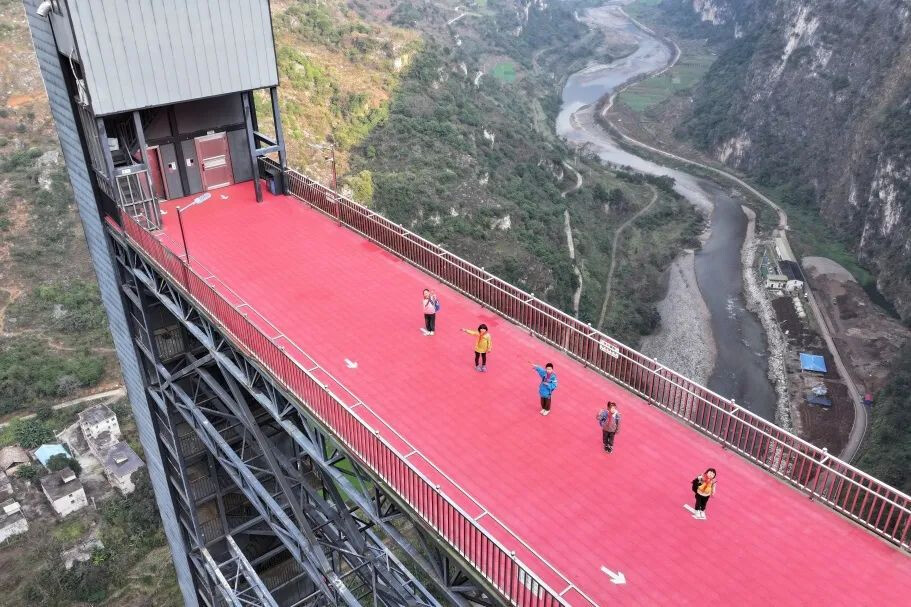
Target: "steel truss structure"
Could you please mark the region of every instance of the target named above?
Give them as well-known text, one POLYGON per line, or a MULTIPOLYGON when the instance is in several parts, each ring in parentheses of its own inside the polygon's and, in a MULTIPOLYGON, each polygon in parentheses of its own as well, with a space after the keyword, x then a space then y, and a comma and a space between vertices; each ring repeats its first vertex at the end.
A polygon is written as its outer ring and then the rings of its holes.
POLYGON ((109 243, 119 271, 119 280, 137 354, 143 365, 147 401, 160 449, 200 601, 210 607, 258 605, 275 606, 356 605, 415 606, 505 604, 500 595, 472 573, 472 569, 391 490, 375 477, 298 402, 282 391, 268 373, 229 340, 217 324, 119 234, 109 230, 109 243))

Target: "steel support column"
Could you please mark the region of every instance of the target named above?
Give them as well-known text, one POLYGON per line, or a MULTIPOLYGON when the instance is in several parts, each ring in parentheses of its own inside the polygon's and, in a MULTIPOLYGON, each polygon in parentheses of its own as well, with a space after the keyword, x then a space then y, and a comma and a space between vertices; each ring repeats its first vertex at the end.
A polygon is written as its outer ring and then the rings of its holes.
MULTIPOLYGON (((465 562, 396 495, 361 465, 301 403, 289 397, 258 364, 236 349, 220 328, 138 251, 115 235, 112 240, 118 261, 155 301, 183 325, 194 347, 179 361, 155 364, 162 379, 161 389, 151 396, 163 406, 169 402, 196 434, 218 467, 258 512, 262 520, 236 530, 223 529, 226 534, 271 532, 281 544, 265 554, 251 557, 250 563, 254 570, 268 563, 271 555, 289 553, 315 583, 324 578, 321 569, 313 566, 311 548, 301 528, 311 528, 327 551, 337 580, 349 582, 354 592, 368 592, 379 605, 498 605, 504 602, 465 562), (408 568, 418 569, 435 584, 436 598, 418 582, 408 568), (393 545, 408 563, 407 568, 391 550, 393 545), (300 526, 298 514, 308 523, 300 526)), ((336 594, 334 579, 328 596, 325 585, 318 588, 325 598, 336 594)))

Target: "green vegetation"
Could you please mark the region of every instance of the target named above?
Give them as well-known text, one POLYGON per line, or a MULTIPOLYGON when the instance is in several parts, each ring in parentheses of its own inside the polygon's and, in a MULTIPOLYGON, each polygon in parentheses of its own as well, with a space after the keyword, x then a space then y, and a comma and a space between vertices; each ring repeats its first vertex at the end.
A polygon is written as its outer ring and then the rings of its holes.
POLYGON ((39 447, 43 444, 53 442, 55 437, 53 430, 44 422, 33 418, 28 420, 17 419, 10 423, 11 432, 15 442, 25 449, 31 449, 39 447))
POLYGON ((627 6, 626 5, 625 10, 627 13, 635 18, 639 19, 644 16, 648 16, 652 15, 654 10, 662 4, 664 0, 636 0, 627 6))
POLYGON ((81 466, 77 460, 62 454, 58 454, 49 458, 46 466, 48 470, 52 472, 61 470, 65 468, 70 468, 77 476, 81 474, 81 466))
POLYGON ((53 530, 53 536, 62 542, 68 543, 72 543, 81 538, 86 531, 86 524, 81 518, 74 518, 62 522, 53 530))
POLYGON ((618 96, 618 101, 636 112, 643 112, 664 102, 674 95, 688 93, 703 77, 715 60, 715 56, 701 46, 694 46, 692 51, 684 46, 683 54, 675 66, 660 76, 649 78, 632 86, 618 96))
POLYGON ((21 409, 42 399, 60 398, 72 395, 78 389, 93 385, 100 381, 105 371, 105 359, 87 351, 77 352, 50 350, 44 341, 33 337, 21 337, 6 340, 0 347, 0 415, 21 409))
POLYGON ((872 421, 864 449, 858 462, 858 466, 872 475, 907 493, 911 493, 911 468, 908 464, 911 459, 911 345, 906 345, 893 364, 893 371, 889 384, 876 395, 872 411, 872 421))
MULTIPOLYGON (((578 317, 596 323, 602 306, 613 235, 618 226, 650 202, 652 189, 643 177, 605 168, 597 158, 569 150, 552 136, 552 126, 535 124, 542 113, 557 113, 560 83, 539 81, 530 59, 537 49, 549 48, 541 73, 562 69, 582 57, 590 57, 599 42, 588 38, 588 29, 573 18, 574 3, 552 6, 546 12, 531 11, 519 37, 514 36, 516 15, 510 8, 491 5, 492 18, 471 17, 470 25, 460 26, 461 47, 428 42, 414 59, 391 104, 388 119, 366 137, 351 161, 355 170, 371 172, 374 207, 385 215, 567 311, 573 312, 573 295, 579 285, 568 253, 563 214, 568 209, 583 286, 578 317), (490 57, 504 58, 476 83, 475 76, 490 57), (583 187, 564 197, 576 181, 567 161, 583 174, 583 187), (547 109, 535 112, 534 104, 547 109)), ((640 335, 653 331, 658 319, 653 304, 660 296, 660 273, 672 257, 699 230, 699 216, 664 187, 658 204, 628 234, 618 252, 617 279, 604 328, 625 341, 636 342, 640 335)))
POLYGON ((37 481, 45 472, 43 468, 37 464, 25 464, 16 469, 16 476, 21 479, 33 482, 37 481))
POLYGON ((515 64, 509 61, 503 61, 494 66, 491 71, 491 76, 507 84, 514 82, 517 76, 515 64))
MULTIPOLYGON (((69 571, 64 568, 60 553, 65 546, 82 536, 86 529, 84 520, 74 519, 63 523, 51 533, 32 532, 32 543, 29 547, 31 568, 29 572, 17 571, 0 584, 0 589, 14 590, 20 603, 60 607, 76 602, 99 603, 106 600, 116 588, 125 582, 124 575, 144 559, 151 551, 163 546, 165 541, 150 482, 144 471, 139 471, 136 477, 136 490, 128 497, 115 497, 104 503, 100 511, 99 536, 104 545, 103 550, 96 550, 89 561, 76 563, 69 571)), ((168 592, 163 597, 156 596, 155 605, 178 605, 176 590, 170 581, 168 592)), ((165 573, 173 576, 168 565, 165 573)))
POLYGON ((50 283, 37 286, 9 307, 8 315, 15 320, 15 326, 41 326, 65 337, 68 345, 90 345, 104 343, 109 339, 107 319, 102 306, 97 285, 93 282, 65 277, 50 283))
MULTIPOLYGON (((376 6, 353 4, 354 11, 348 9, 343 2, 330 1, 323 3, 289 2, 280 7, 273 5, 278 67, 283 83, 281 94, 282 119, 291 164, 328 183, 332 168, 324 147, 328 140, 335 141, 339 177, 348 172, 348 150, 360 143, 372 129, 387 119, 389 96, 397 84, 400 70, 408 63, 418 44, 415 33, 371 21, 370 13, 376 6)), ((264 96, 256 103, 262 115, 261 124, 268 124, 272 109, 264 96)), ((393 15, 407 11, 407 6, 400 4, 393 15)))

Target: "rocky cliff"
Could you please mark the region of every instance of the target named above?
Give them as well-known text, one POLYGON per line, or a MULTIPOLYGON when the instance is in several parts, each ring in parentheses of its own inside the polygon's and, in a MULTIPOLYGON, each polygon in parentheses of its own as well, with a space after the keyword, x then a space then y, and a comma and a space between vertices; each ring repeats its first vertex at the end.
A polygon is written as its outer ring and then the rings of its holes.
POLYGON ((692 111, 680 132, 726 164, 744 171, 763 185, 777 190, 785 201, 819 213, 822 220, 852 245, 860 261, 875 273, 877 286, 907 322, 911 317, 911 0, 667 0, 691 6, 694 18, 728 32, 728 43, 697 92, 692 111))

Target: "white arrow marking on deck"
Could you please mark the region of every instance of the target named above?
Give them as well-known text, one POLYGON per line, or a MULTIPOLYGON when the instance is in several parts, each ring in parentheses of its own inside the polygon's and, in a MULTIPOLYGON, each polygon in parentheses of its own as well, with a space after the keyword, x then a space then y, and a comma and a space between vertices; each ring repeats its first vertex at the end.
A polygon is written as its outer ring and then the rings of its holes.
POLYGON ((617 584, 626 584, 626 579, 623 573, 618 571, 616 573, 604 566, 602 566, 601 571, 608 575, 611 579, 612 583, 617 584))
POLYGON ((345 358, 345 362, 348 368, 353 369, 357 368, 358 367, 358 363, 345 358))

